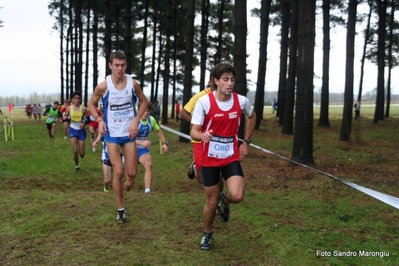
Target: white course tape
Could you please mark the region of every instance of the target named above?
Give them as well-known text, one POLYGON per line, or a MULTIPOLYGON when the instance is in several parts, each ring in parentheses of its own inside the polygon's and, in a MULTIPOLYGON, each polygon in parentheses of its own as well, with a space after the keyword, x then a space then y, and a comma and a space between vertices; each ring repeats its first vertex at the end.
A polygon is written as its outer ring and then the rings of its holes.
MULTIPOLYGON (((399 210, 399 198, 367 188, 345 180, 336 177, 332 175, 313 168, 301 163, 294 161, 283 156, 277 154, 258 146, 251 143, 250 146, 251 146, 264 152, 275 156, 279 158, 293 163, 303 167, 319 174, 324 175, 339 182, 355 189, 368 195, 389 205, 399 210)), ((161 125, 161 128, 170 132, 190 140, 192 138, 188 135, 167 127, 161 125)))
POLYGON ((175 130, 170 128, 163 125, 160 125, 161 128, 165 130, 175 134, 177 135, 185 138, 191 140, 191 137, 188 135, 175 130))

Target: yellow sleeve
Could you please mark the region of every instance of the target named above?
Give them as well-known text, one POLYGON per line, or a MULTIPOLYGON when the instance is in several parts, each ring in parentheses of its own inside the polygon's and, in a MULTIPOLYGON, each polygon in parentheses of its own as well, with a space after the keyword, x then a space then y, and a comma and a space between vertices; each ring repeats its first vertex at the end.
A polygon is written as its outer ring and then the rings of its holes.
POLYGON ((209 93, 210 91, 210 89, 208 88, 204 90, 203 90, 191 97, 188 103, 183 107, 185 111, 186 111, 191 114, 194 109, 196 103, 199 98, 209 93))
POLYGON ((151 124, 153 128, 156 132, 160 130, 160 127, 157 123, 154 117, 153 116, 149 116, 150 120, 151 120, 151 124))

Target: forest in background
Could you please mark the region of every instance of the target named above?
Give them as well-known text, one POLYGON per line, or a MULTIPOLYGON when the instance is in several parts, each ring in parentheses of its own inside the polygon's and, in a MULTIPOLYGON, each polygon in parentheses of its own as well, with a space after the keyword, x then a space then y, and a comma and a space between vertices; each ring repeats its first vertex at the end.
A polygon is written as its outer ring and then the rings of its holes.
MULTIPOLYGON (((60 33, 60 101, 66 99, 76 90, 83 91, 83 103, 86 104, 98 78, 98 58, 108 58, 114 50, 124 50, 128 59, 127 73, 132 73, 141 84, 149 83, 151 101, 163 95, 161 103, 163 110, 162 123, 167 123, 168 118, 166 110, 172 98, 172 102, 182 94, 182 104, 187 103, 192 94, 192 88, 199 83, 200 88, 204 88, 208 82, 205 73, 217 63, 224 61, 231 62, 237 68, 236 89, 239 94, 248 95, 247 80, 247 0, 241 0, 188 0, 169 0, 165 1, 153 0, 136 1, 126 0, 54 0, 49 3, 49 12, 55 18, 54 29, 60 33), (195 67, 200 67, 200 81, 195 81, 192 72, 195 67)), ((350 141, 353 102, 363 98, 362 81, 357 93, 353 85, 355 36, 363 33, 365 39, 362 61, 369 60, 375 63, 378 69, 378 77, 375 93, 375 112, 373 124, 389 116, 391 100, 390 83, 391 71, 397 64, 398 44, 398 28, 395 16, 398 4, 396 0, 341 1, 335 0, 313 0, 283 1, 261 0, 261 9, 250 10, 258 18, 260 27, 258 77, 254 99, 254 109, 258 114, 255 129, 259 129, 265 103, 265 82, 269 32, 270 27, 280 28, 280 49, 279 84, 277 91, 279 123, 283 134, 294 134, 293 159, 305 163, 313 163, 313 105, 319 96, 321 109, 318 126, 329 127, 328 107, 330 103, 329 78, 330 33, 338 24, 346 29, 346 50, 345 77, 345 85, 343 97, 344 110, 342 120, 340 140, 350 141), (314 86, 314 63, 316 20, 322 20, 323 70, 321 92, 316 94, 314 86), (356 25, 364 25, 360 30, 356 25)), ((183 122, 179 131, 188 133, 190 124, 183 122)), ((239 131, 241 136, 244 127, 243 123, 239 131)))
MULTIPOLYGON (((60 93, 49 93, 47 94, 36 94, 21 96, 16 96, 4 97, 0 96, 0 108, 6 108, 10 102, 15 106, 26 106, 27 104, 42 103, 52 103, 55 101, 61 102, 60 93)), ((278 92, 276 91, 265 91, 264 100, 264 105, 267 106, 272 105, 273 100, 277 98, 278 92)), ((330 93, 330 105, 335 104, 343 104, 344 100, 344 93, 330 93)), ((374 104, 376 96, 374 92, 368 92, 362 95, 362 103, 374 104)), ((256 91, 250 91, 246 94, 251 103, 255 103, 256 91)), ((314 94, 314 100, 315 104, 320 105, 321 101, 321 96, 320 92, 314 94)), ((399 104, 399 95, 391 95, 391 104, 399 104)), ((182 94, 179 94, 177 98, 178 102, 182 100, 182 94)), ((168 102, 172 103, 172 97, 170 94, 168 102)), ((158 101, 161 101, 163 95, 159 95, 158 101)), ((353 96, 356 98, 357 95, 353 96)), ((150 95, 145 95, 148 97, 150 95)), ((91 97, 91 94, 88 95, 91 97)))

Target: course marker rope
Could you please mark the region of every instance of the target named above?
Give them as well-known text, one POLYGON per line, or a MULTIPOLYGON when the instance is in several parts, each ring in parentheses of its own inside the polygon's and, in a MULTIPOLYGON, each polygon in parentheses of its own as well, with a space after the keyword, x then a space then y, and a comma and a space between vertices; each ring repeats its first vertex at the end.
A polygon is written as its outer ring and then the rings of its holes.
MULTIPOLYGON (((287 158, 283 156, 270 151, 259 146, 255 145, 253 143, 249 144, 249 145, 264 152, 275 156, 281 159, 285 160, 303 167, 314 172, 328 177, 332 179, 348 186, 366 194, 391 206, 399 210, 399 198, 361 186, 356 184, 336 177, 332 175, 316 169, 295 161, 287 158)), ((190 136, 165 126, 161 125, 161 128, 174 134, 178 135, 187 139, 191 140, 190 136)))

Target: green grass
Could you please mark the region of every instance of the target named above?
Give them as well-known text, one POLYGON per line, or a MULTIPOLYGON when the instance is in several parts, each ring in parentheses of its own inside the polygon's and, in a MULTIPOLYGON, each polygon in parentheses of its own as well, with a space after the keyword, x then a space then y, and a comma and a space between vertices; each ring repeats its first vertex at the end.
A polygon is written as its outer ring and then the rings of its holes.
MULTIPOLYGON (((170 145, 170 153, 159 154, 159 143, 154 132, 151 137, 154 174, 153 195, 143 194, 143 167, 139 165, 138 175, 133 190, 125 194, 128 222, 122 225, 115 224, 116 206, 113 194, 102 192, 102 174, 99 151, 92 153, 87 139, 86 156, 81 161, 81 171, 75 173, 71 147, 68 141, 63 139, 62 126, 58 126, 55 140, 49 140, 44 122, 34 122, 15 112, 14 119, 15 141, 4 142, 4 131, 0 136, 0 265, 264 265, 399 265, 398 251, 399 215, 398 210, 345 185, 301 167, 290 166, 287 161, 251 148, 250 154, 242 163, 246 179, 246 197, 242 203, 232 206, 229 224, 223 224, 219 219, 215 219, 213 248, 209 253, 198 250, 202 229, 202 210, 205 200, 202 188, 198 183, 187 178, 186 171, 192 159, 191 144, 178 142, 178 137, 164 131, 170 145), (377 256, 316 256, 316 252, 364 251, 389 252, 389 256, 381 258, 377 256)), ((390 109, 393 117, 372 125, 372 111, 363 113, 361 121, 354 121, 360 137, 349 142, 339 142, 340 119, 331 119, 331 128, 314 127, 314 168, 366 187, 398 197, 398 174, 399 107, 390 109)), ((254 144, 290 158, 293 136, 282 135, 277 119, 267 110, 260 131, 255 132, 253 139, 254 144)), ((173 119, 167 126, 179 130, 173 119)), ((330 117, 339 117, 340 113, 332 113, 330 117)))

